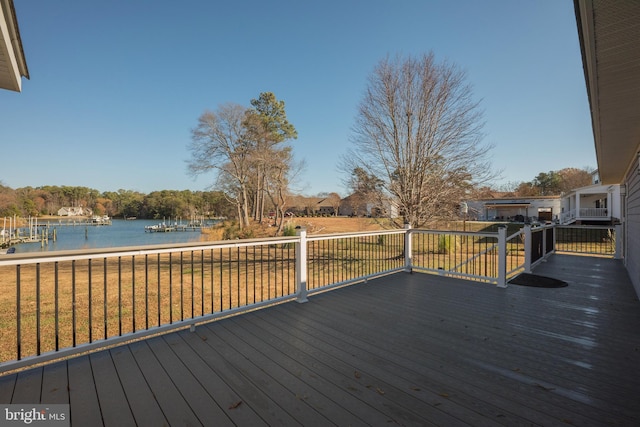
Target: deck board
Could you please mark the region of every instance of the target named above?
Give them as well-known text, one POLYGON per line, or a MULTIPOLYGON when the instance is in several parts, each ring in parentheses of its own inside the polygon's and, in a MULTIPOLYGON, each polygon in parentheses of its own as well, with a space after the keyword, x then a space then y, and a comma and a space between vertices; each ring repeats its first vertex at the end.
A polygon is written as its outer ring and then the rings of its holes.
POLYGON ((111 378, 117 378, 117 373, 113 361, 108 352, 101 352, 90 355, 90 359, 103 420, 105 426, 135 426, 136 424, 125 394, 120 382, 112 381, 111 378))
POLYGON ((148 385, 133 355, 129 346, 123 346, 109 350, 109 354, 113 361, 118 375, 117 377, 126 395, 133 415, 138 425, 144 425, 167 426, 169 424, 159 404, 148 385))
POLYGON ((227 415, 219 406, 211 395, 202 386, 195 376, 188 370, 180 359, 172 350, 167 342, 161 337, 157 337, 146 341, 150 349, 156 357, 161 365, 171 367, 171 369, 166 370, 168 378, 171 380, 186 402, 196 415, 200 422, 204 425, 214 421, 216 426, 230 426, 234 425, 227 415))
MULTIPOLYGON (((72 425, 81 426, 83 425, 100 426, 104 425, 100 408, 98 395, 90 361, 89 356, 84 355, 69 360, 67 363, 68 367, 69 389, 69 402, 71 410, 70 417, 70 421, 72 425)), ((116 377, 113 381, 117 381, 116 377)))
POLYGON ((41 367, 21 372, 18 373, 12 398, 12 402, 17 403, 26 403, 39 402, 41 397, 42 379, 42 375, 43 369, 41 367))
POLYGON ((173 349, 177 356, 197 379, 210 396, 214 397, 217 403, 226 414, 229 419, 237 425, 260 425, 264 424, 264 420, 248 405, 242 402, 241 398, 235 390, 223 381, 215 368, 207 364, 188 344, 179 334, 169 334, 163 337, 167 343, 173 349))
POLYGON ((9 375, 0 376, 0 403, 11 403, 16 382, 17 378, 17 373, 7 374, 9 375))
MULTIPOLYGON (((305 366, 294 360, 282 345, 276 347, 270 346, 251 333, 246 333, 247 329, 243 329, 243 334, 237 334, 237 328, 231 327, 215 328, 217 337, 232 346, 241 354, 252 354, 252 363, 269 372, 271 377, 292 393, 296 399, 302 401, 319 413, 331 413, 331 420, 339 425, 366 425, 360 419, 328 396, 335 392, 335 388, 330 386, 324 386, 322 379, 311 377, 311 373, 305 366), (310 383, 314 384, 314 388, 310 383)), ((281 405, 285 405, 293 400, 285 396, 281 405)), ((324 424, 328 420, 321 420, 324 424)))
POLYGON ((199 420, 196 415, 167 374, 167 369, 172 369, 173 366, 163 366, 156 357, 146 341, 140 341, 129 345, 133 355, 146 381, 163 412, 169 424, 177 426, 182 425, 187 425, 191 426, 202 425, 204 420, 199 420))
POLYGON ((216 344, 210 345, 209 340, 213 341, 213 337, 207 328, 198 328, 195 333, 181 331, 180 335, 207 364, 220 375, 224 382, 230 386, 238 395, 241 399, 229 405, 241 407, 247 405, 254 411, 259 414, 265 425, 300 425, 290 414, 284 411, 273 401, 266 388, 259 384, 254 383, 251 378, 246 376, 246 373, 239 370, 228 360, 218 353, 216 344))
POLYGON ((42 403, 55 404, 69 404, 68 375, 67 364, 64 362, 58 362, 45 366, 44 367, 43 374, 41 399, 42 403))
POLYGON ((556 254, 533 272, 567 281, 569 287, 549 289, 511 285, 505 290, 486 284, 425 274, 398 274, 312 296, 306 304, 287 303, 198 326, 194 333, 185 330, 0 377, 0 403, 70 403, 72 425, 396 425, 499 426, 525 425, 640 426, 640 409, 636 403, 640 390, 640 303, 620 261, 556 254))

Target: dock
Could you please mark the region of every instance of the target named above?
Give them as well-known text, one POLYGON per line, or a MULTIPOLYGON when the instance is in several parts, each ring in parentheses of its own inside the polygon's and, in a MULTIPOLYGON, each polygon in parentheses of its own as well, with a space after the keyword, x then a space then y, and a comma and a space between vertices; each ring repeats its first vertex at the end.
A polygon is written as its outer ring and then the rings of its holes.
POLYGON ((203 225, 191 224, 180 224, 168 225, 164 223, 160 223, 155 225, 145 226, 145 232, 176 232, 195 231, 199 231, 207 227, 203 225))

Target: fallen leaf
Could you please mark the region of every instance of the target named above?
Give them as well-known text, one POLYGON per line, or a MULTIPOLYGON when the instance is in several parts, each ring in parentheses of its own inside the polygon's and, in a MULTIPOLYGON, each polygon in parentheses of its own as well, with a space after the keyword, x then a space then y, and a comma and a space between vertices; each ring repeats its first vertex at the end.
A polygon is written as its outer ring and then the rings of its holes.
POLYGON ((537 383, 535 383, 534 386, 541 389, 545 391, 551 391, 555 389, 556 388, 550 387, 546 387, 541 385, 537 383))
POLYGON ((357 370, 355 371, 354 372, 354 377, 358 379, 362 378, 361 377, 361 375, 357 370))
POLYGON ((449 398, 449 394, 447 393, 446 393, 442 392, 444 393, 439 393, 439 396, 446 398, 449 398))
POLYGON ((382 388, 376 387, 376 392, 377 390, 378 394, 383 395, 385 394, 384 390, 380 389, 382 388))
POLYGON ((239 407, 242 403, 242 401, 238 401, 236 402, 230 406, 229 405, 229 409, 235 409, 239 407))
POLYGON ((421 391, 421 389, 419 387, 413 386, 409 388, 412 390, 415 391, 421 391))

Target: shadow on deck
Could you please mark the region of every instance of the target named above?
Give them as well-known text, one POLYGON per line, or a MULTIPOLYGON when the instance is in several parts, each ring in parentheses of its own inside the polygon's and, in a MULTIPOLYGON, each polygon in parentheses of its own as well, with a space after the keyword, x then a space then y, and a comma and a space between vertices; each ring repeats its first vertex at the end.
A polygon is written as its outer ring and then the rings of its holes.
POLYGON ((479 283, 424 274, 396 274, 311 297, 306 304, 287 303, 197 327, 196 332, 181 331, 0 377, 0 403, 70 403, 72 425, 160 426, 207 425, 509 425, 640 425, 640 305, 620 260, 555 254, 535 272, 567 281, 569 287, 549 289, 510 285, 506 290, 479 283))

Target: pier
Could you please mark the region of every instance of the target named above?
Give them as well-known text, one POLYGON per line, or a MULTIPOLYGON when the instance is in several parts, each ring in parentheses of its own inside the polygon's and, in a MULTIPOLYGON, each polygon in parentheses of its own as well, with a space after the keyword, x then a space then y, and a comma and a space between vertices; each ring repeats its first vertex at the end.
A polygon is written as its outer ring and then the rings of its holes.
POLYGON ((17 244, 26 243, 37 243, 46 244, 51 240, 56 241, 57 237, 56 227, 77 226, 107 226, 112 225, 111 219, 107 216, 95 216, 91 218, 84 217, 53 220, 40 220, 34 217, 24 218, 13 217, 3 218, 2 228, 0 228, 0 249, 5 249, 17 244))
POLYGON ((206 227, 205 225, 197 224, 178 224, 168 225, 164 223, 162 223, 155 225, 145 226, 145 232, 176 232, 195 231, 199 231, 206 227))

